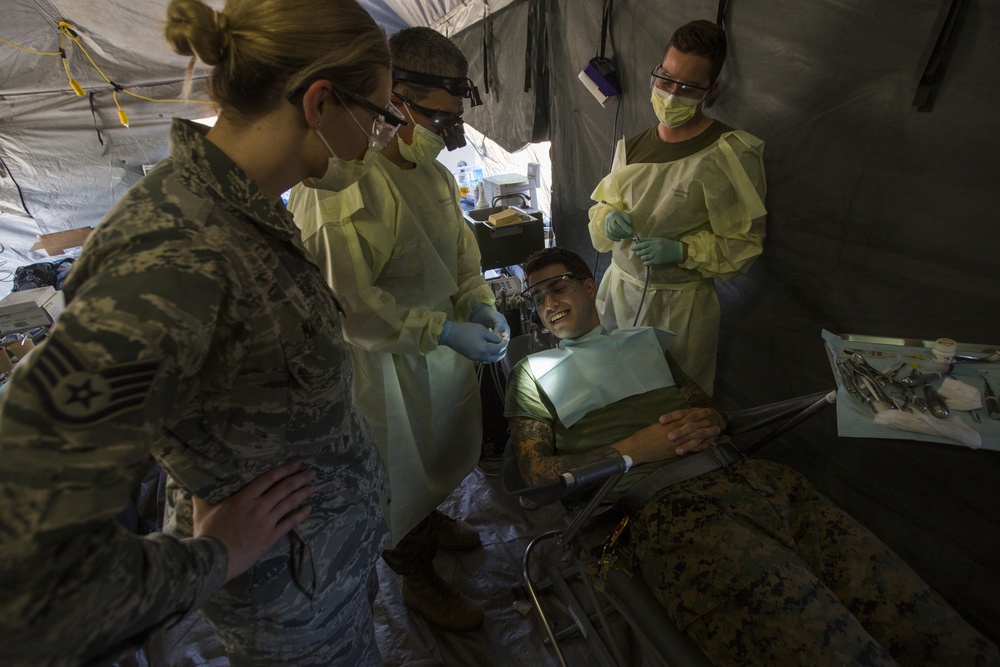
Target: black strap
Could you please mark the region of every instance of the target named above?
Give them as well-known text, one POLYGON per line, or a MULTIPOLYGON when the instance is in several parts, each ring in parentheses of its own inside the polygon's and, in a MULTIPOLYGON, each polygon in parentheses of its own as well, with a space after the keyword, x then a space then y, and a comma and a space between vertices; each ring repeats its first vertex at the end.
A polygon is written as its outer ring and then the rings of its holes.
POLYGON ((947 57, 954 46, 956 29, 964 13, 964 7, 967 3, 963 0, 942 0, 938 15, 921 58, 915 78, 916 89, 913 102, 918 111, 931 111, 937 90, 943 78, 947 57))
POLYGON ((728 8, 728 0, 720 0, 719 3, 716 21, 717 25, 725 29, 725 15, 728 8))
POLYGON ((93 118, 94 122, 94 126, 101 146, 104 146, 103 138, 97 122, 95 102, 94 100, 95 94, 94 92, 89 92, 89 103, 93 118))
POLYGON ((613 0, 605 0, 602 19, 600 43, 600 48, 598 56, 603 59, 605 58, 606 44, 611 31, 611 17, 613 6, 613 0))
POLYGON ((29 216, 33 216, 28 209, 24 196, 23 191, 14 176, 14 175, 6 164, 2 157, 0 157, 0 177, 9 176, 17 191, 24 213, 29 216))
POLYGON ((683 457, 668 465, 660 468, 633 485, 622 499, 622 504, 629 513, 636 513, 652 498, 667 487, 730 465, 742 459, 743 455, 736 447, 727 443, 719 443, 706 450, 683 457))
POLYGON ((483 53, 484 89, 487 95, 491 92, 491 86, 495 90, 495 85, 493 85, 493 73, 495 66, 491 68, 491 60, 493 60, 493 20, 491 14, 487 14, 484 21, 483 30, 483 53))
POLYGON ((526 51, 524 69, 524 83, 523 92, 529 92, 531 89, 533 64, 532 54, 535 37, 535 27, 538 17, 539 4, 538 0, 529 0, 527 22, 526 51))
POLYGON ((549 96, 549 70, 548 61, 549 45, 548 20, 551 3, 547 0, 539 0, 540 8, 538 12, 538 37, 536 44, 538 50, 535 89, 536 102, 534 106, 535 112, 533 121, 532 142, 549 141, 550 125, 550 111, 548 102, 549 96))

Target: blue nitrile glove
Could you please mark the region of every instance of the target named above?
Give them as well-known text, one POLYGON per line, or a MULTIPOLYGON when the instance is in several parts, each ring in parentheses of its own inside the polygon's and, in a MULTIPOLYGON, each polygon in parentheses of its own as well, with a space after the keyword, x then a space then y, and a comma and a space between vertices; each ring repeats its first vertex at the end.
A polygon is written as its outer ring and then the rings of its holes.
POLYGON ((510 328, 505 316, 499 312, 493 307, 487 304, 480 304, 471 312, 470 321, 480 324, 492 330, 496 334, 502 338, 509 340, 510 328))
POLYGON ((439 343, 449 347, 472 361, 488 363, 495 363, 503 357, 506 351, 507 341, 499 337, 481 324, 470 322, 455 322, 445 320, 439 343))
POLYGON ((609 212, 605 218, 605 233, 608 238, 613 241, 619 241, 631 237, 633 234, 632 222, 628 212, 616 209, 609 212))
POLYGON ((683 243, 670 239, 658 237, 641 239, 632 246, 632 250, 646 266, 667 265, 677 264, 683 260, 684 250, 683 243))

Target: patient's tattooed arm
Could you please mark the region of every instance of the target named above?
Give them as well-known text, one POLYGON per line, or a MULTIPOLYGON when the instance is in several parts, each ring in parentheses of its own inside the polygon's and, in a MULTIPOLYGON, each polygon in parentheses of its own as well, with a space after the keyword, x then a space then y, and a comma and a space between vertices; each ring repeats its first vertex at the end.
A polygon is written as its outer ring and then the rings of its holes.
POLYGON ((545 422, 525 417, 511 417, 510 422, 512 440, 519 471, 524 482, 529 486, 537 486, 558 481, 560 475, 572 469, 598 461, 618 456, 619 452, 610 446, 606 446, 581 454, 560 454, 556 451, 554 433, 551 425, 545 422))
POLYGON ((696 383, 692 380, 688 379, 685 383, 679 386, 678 388, 684 398, 690 403, 692 407, 699 408, 701 407, 713 409, 717 414, 717 418, 713 417, 713 421, 719 428, 724 429, 726 425, 727 421, 725 414, 722 410, 708 394, 696 383))

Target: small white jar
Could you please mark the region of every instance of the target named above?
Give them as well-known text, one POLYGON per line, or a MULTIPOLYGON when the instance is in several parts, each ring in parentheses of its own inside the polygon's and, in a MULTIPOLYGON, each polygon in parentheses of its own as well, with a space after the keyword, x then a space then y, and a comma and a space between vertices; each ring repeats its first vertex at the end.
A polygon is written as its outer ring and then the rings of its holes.
POLYGON ((954 357, 956 353, 957 347, 956 341, 949 338, 939 338, 932 349, 931 354, 934 359, 945 364, 950 364, 954 361, 954 357))

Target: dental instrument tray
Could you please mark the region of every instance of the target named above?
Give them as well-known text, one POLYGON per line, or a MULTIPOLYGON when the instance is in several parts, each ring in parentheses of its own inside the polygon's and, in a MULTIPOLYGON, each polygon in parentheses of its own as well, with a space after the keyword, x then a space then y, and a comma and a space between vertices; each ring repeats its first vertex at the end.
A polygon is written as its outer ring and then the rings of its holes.
POLYGON ((482 269, 485 270, 521 264, 533 251, 544 249, 544 225, 542 212, 536 209, 501 206, 464 211, 465 220, 475 235, 482 259, 482 269), (491 218, 502 223, 495 226, 490 222, 491 218), (515 221, 514 214, 518 215, 515 221))
POLYGON ((909 338, 822 332, 828 357, 838 388, 837 410, 838 434, 844 437, 900 439, 915 440, 1000 450, 1000 406, 994 392, 1000 391, 1000 345, 956 343, 953 361, 934 357, 935 341, 909 338), (922 420, 925 432, 916 432, 907 427, 919 427, 922 420))

